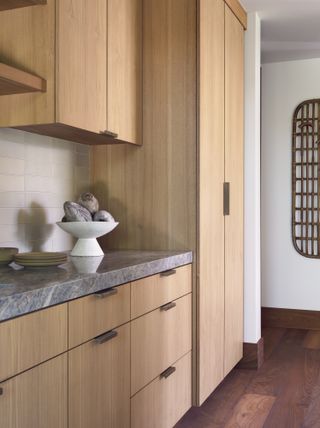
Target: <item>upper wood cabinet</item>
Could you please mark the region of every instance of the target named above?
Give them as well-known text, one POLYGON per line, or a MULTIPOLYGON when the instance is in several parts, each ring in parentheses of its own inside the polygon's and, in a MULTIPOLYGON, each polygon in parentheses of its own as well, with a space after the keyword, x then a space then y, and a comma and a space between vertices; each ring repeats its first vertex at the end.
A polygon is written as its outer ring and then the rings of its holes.
POLYGON ((102 144, 122 142, 141 144, 142 100, 142 54, 142 0, 48 0, 47 4, 0 12, 0 56, 6 64, 39 76, 47 81, 47 88, 45 93, 6 95, 0 97, 0 127, 15 127, 27 131, 87 144, 102 144))

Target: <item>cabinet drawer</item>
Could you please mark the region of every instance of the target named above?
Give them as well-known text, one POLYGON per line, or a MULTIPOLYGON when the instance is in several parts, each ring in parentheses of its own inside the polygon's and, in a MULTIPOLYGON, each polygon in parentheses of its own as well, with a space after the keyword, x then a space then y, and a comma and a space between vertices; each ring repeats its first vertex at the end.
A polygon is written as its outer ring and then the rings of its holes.
POLYGON ((167 372, 160 376, 138 393, 131 399, 131 428, 172 428, 189 409, 191 406, 191 353, 188 353, 167 370, 167 372))
POLYGON ((126 324, 70 351, 69 356, 69 428, 86 428, 90 427, 99 428, 128 428, 130 424, 130 325, 126 324))
POLYGON ((69 303, 69 347, 72 348, 105 332, 125 323, 130 320, 130 283, 122 286, 105 290, 102 292, 96 293, 86 297, 75 300, 69 303))
POLYGON ((65 353, 17 376, 1 384, 0 407, 0 428, 67 428, 68 424, 67 417, 68 412, 67 403, 67 354, 65 353))
POLYGON ((192 285, 191 270, 191 264, 180 268, 171 270, 136 281, 131 284, 131 317, 132 319, 151 311, 169 302, 185 295, 191 292, 192 285))
POLYGON ((131 322, 131 395, 134 394, 155 378, 174 362, 191 350, 191 294, 189 294, 167 305, 131 322))
POLYGON ((0 382, 34 366, 67 350, 67 304, 43 310, 11 320, 0 323, 0 382))

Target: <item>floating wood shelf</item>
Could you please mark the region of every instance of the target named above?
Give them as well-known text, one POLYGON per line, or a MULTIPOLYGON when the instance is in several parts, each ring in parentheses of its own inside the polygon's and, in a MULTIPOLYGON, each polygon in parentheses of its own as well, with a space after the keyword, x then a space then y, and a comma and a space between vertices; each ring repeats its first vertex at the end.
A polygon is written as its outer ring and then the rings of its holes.
POLYGON ((25 7, 39 5, 48 3, 45 1, 47 0, 0 0, 0 11, 8 10, 13 9, 25 7))
POLYGON ((7 65, 3 63, 0 63, 0 95, 4 95, 19 94, 33 92, 46 92, 46 81, 39 77, 7 65))

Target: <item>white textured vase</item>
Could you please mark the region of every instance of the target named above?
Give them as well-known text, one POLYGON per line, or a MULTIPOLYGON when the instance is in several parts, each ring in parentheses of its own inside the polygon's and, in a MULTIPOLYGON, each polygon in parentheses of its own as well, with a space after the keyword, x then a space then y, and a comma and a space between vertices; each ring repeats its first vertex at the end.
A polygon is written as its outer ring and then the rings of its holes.
POLYGON ((57 224, 60 228, 66 232, 71 234, 73 237, 78 238, 78 240, 71 253, 71 256, 80 257, 92 257, 103 256, 104 253, 96 239, 108 233, 109 233, 116 228, 119 223, 117 222, 96 222, 58 222, 57 224))

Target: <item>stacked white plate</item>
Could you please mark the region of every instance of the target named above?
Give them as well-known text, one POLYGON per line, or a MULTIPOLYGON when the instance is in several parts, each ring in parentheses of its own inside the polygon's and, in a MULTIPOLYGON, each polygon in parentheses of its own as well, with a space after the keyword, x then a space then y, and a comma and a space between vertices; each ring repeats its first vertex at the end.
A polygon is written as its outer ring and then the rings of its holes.
POLYGON ((66 263, 67 259, 67 254, 62 252, 31 252, 27 253, 20 253, 16 255, 14 259, 16 263, 22 266, 27 267, 41 267, 58 266, 64 263, 66 263))

